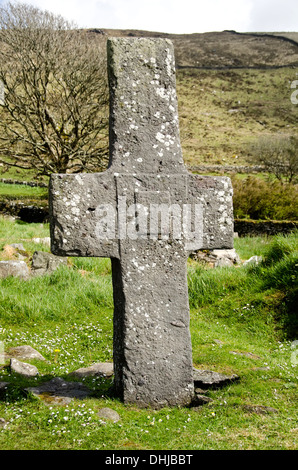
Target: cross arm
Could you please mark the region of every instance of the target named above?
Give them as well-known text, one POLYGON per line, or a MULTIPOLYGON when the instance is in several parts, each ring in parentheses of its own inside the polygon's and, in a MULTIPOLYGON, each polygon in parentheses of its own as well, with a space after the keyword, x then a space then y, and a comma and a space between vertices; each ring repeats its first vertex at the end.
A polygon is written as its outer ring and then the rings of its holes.
POLYGON ((62 256, 101 257, 119 257, 118 241, 107 232, 106 237, 102 235, 103 231, 99 225, 104 217, 106 223, 110 215, 111 226, 107 228, 112 230, 112 225, 116 219, 116 193, 113 173, 108 170, 102 173, 69 175, 56 174, 51 176, 49 191, 49 202, 51 225, 51 253, 62 256), (105 213, 108 208, 110 213, 105 213))
POLYGON ((193 206, 198 206, 199 219, 196 224, 201 224, 201 230, 198 230, 198 236, 186 243, 186 247, 187 251, 192 251, 200 249, 228 249, 233 248, 234 229, 233 206, 233 190, 230 178, 226 177, 214 177, 189 174, 188 179, 188 201, 192 206, 192 225, 195 225, 195 217, 196 213, 193 206))

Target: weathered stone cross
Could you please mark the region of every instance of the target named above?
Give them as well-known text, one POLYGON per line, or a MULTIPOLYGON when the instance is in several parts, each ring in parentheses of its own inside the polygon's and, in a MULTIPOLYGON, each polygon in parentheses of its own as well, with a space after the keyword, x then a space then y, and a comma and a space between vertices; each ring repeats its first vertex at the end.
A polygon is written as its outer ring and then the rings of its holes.
POLYGON ((68 175, 53 175, 50 184, 50 197, 52 252, 56 255, 111 258, 114 296, 114 334, 113 349, 116 394, 126 403, 155 407, 189 404, 193 395, 192 352, 189 324, 189 310, 186 263, 189 252, 198 249, 231 248, 233 244, 232 190, 229 178, 223 177, 206 177, 190 174, 184 166, 180 144, 175 79, 174 53, 172 43, 163 39, 128 39, 118 38, 108 40, 108 59, 110 90, 110 167, 103 173, 68 175))

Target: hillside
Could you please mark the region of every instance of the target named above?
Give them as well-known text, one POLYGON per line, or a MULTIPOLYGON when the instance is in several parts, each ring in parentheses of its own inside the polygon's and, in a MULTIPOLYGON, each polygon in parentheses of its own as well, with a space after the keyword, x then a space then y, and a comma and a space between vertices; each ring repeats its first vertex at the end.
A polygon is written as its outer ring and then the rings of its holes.
POLYGON ((90 30, 90 32, 98 32, 107 36, 132 37, 163 37, 172 40, 175 48, 176 62, 177 68, 187 67, 210 68, 234 68, 259 67, 263 68, 293 66, 298 66, 298 33, 239 33, 231 31, 200 33, 180 35, 134 30, 120 30, 104 29, 102 30, 90 30))
MULTIPOLYGON (((219 165, 222 170, 227 171, 227 165, 232 165, 238 173, 252 164, 247 145, 260 136, 279 134, 297 134, 298 106, 291 102, 292 89, 291 84, 298 79, 298 32, 270 33, 239 33, 232 31, 201 33, 181 35, 135 30, 89 29, 87 34, 100 36, 104 44, 108 37, 161 37, 168 38, 174 42, 177 73, 177 88, 181 141, 185 164, 192 170, 204 171, 199 166, 219 165)), ((2 168, 3 177, 20 179, 19 170, 7 170, 2 168)), ((27 173, 21 177, 27 179, 27 173)))
POLYGON ((298 106, 291 103, 291 85, 298 76, 298 33, 293 32, 277 33, 238 33, 234 31, 213 32, 181 35, 135 30, 89 29, 90 34, 101 34, 104 41, 109 37, 161 37, 168 38, 174 42, 177 76, 177 87, 181 140, 185 163, 193 169, 208 165, 232 166, 238 168, 252 165, 248 149, 248 144, 261 135, 281 133, 290 134, 296 133, 296 127, 298 115, 298 106))
POLYGON ((251 165, 251 159, 249 152, 249 144, 260 136, 280 134, 297 134, 298 106, 291 103, 291 83, 297 79, 297 69, 289 67, 273 69, 237 69, 215 70, 185 69, 177 71, 177 88, 181 139, 185 163, 195 168, 199 164, 234 165, 251 165))

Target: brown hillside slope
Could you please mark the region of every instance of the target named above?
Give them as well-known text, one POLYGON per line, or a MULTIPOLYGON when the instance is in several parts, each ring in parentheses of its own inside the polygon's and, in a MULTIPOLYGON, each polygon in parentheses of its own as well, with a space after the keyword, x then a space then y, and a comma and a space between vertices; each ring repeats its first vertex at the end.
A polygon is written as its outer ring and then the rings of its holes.
POLYGON ((94 34, 99 33, 107 36, 130 37, 163 37, 171 39, 174 43, 177 68, 189 67, 208 68, 272 68, 279 67, 298 66, 298 33, 238 33, 231 31, 200 33, 179 35, 163 33, 135 30, 94 29, 89 31, 94 34))

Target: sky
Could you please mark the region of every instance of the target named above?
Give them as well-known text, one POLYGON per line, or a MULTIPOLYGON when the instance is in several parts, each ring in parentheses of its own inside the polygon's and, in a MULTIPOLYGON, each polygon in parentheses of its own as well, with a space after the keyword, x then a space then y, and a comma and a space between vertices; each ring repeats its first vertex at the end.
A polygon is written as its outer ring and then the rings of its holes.
MULTIPOLYGON (((298 31, 297 0, 24 0, 23 3, 27 3, 63 16, 65 19, 73 21, 81 28, 134 29, 181 34, 199 33, 229 29, 241 32, 261 32, 298 31)), ((5 0, 0 0, 0 5, 7 2, 5 0)))

